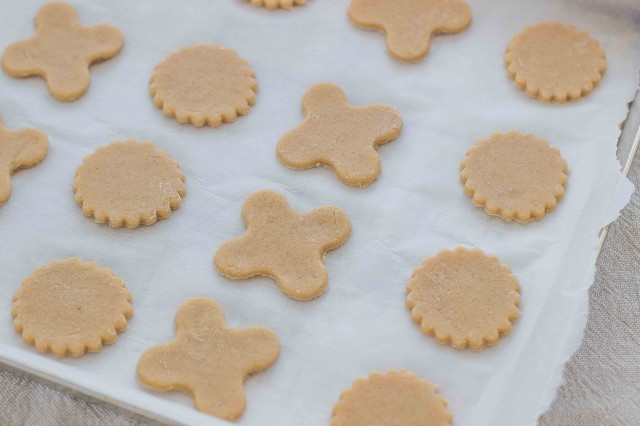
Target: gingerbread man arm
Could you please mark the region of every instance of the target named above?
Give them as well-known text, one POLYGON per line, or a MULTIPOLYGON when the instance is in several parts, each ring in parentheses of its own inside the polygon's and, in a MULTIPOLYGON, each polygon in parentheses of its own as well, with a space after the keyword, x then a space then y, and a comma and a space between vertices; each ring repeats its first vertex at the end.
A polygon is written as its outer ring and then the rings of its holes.
POLYGON ((274 332, 266 327, 256 326, 247 328, 230 330, 234 335, 238 337, 238 348, 252 355, 251 359, 247 359, 244 365, 248 375, 249 374, 263 370, 269 367, 275 362, 279 355, 280 349, 280 340, 274 332))
POLYGON ((46 80, 49 91, 55 98, 65 101, 75 100, 86 92, 90 83, 89 65, 98 60, 107 59, 116 55, 123 46, 123 36, 117 29, 105 24, 86 26, 80 25, 75 8, 65 3, 55 2, 44 5, 36 15, 36 35, 32 38, 14 43, 5 50, 2 57, 2 66, 6 73, 14 77, 41 76, 46 80))
POLYGON ((8 200, 11 194, 11 176, 14 171, 34 166, 41 162, 46 156, 48 149, 48 138, 43 132, 32 128, 15 131, 4 128, 2 124, 2 118, 0 115, 0 206, 8 200))
POLYGON ((320 248, 321 256, 327 251, 340 246, 346 242, 350 235, 351 227, 350 221, 347 215, 342 209, 332 206, 328 206, 318 208, 305 215, 305 220, 308 224, 309 234, 313 238, 320 241, 325 241, 324 245, 320 248))

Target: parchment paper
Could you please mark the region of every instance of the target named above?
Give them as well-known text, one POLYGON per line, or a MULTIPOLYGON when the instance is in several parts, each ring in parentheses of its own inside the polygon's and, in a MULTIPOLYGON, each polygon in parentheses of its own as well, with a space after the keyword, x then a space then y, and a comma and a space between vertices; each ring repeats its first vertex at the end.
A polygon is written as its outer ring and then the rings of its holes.
MULTIPOLYGON (((0 212, 0 359, 133 409, 190 424, 224 424, 221 420, 194 411, 190 398, 178 393, 158 394, 144 390, 135 379, 135 364, 146 347, 172 339, 175 310, 191 296, 211 296, 221 304, 232 327, 262 324, 274 329, 283 341, 280 359, 272 368, 246 381, 248 406, 240 424, 319 425, 329 422, 332 405, 353 380, 376 370, 407 368, 439 385, 458 425, 532 424, 550 402, 561 379, 562 365, 575 349, 582 335, 600 228, 613 219, 628 199, 633 187, 620 174, 614 151, 619 129, 636 86, 640 50, 638 32, 626 18, 625 10, 612 10, 590 1, 469 0, 475 21, 465 33, 434 37, 429 58, 417 64, 400 64, 386 55, 383 35, 354 28, 346 19, 347 0, 314 0, 291 12, 257 10, 240 0, 76 2, 83 23, 109 22, 123 31, 127 42, 119 57, 93 67, 89 93, 74 103, 60 103, 50 97, 41 78, 15 80, 0 73, 0 110, 8 128, 37 127, 48 134, 51 146, 47 159, 36 168, 15 174, 12 197, 0 212), (281 190, 298 211, 334 203, 348 212, 354 229, 348 244, 326 256, 330 282, 327 294, 311 302, 292 301, 267 277, 235 282, 219 276, 211 263, 215 250, 225 240, 243 233, 240 211, 245 196, 263 187, 281 190), (124 280, 134 296, 134 316, 116 344, 83 358, 58 360, 24 345, 11 327, 11 297, 23 278, 51 259, 77 256, 109 266, 124 280), (423 258, 460 244, 479 247, 511 266, 522 285, 522 314, 511 335, 481 353, 453 350, 422 334, 405 307, 405 284, 423 258), (405 126, 398 140, 380 148, 384 173, 369 189, 353 189, 338 182, 327 169, 294 172, 279 164, 274 153, 277 138, 303 120, 300 104, 304 91, 319 80, 339 84, 355 106, 383 102, 399 109, 405 126), (152 141, 179 161, 187 177, 188 195, 170 219, 134 230, 110 228, 83 217, 70 189, 75 169, 97 146, 129 138, 152 141), (484 136, 513 129, 536 134, 560 148, 571 169, 565 200, 542 222, 523 225, 489 217, 463 194, 458 167, 467 149, 484 136), (148 93, 148 79, 155 64, 184 45, 215 42, 234 49, 254 67, 260 86, 257 103, 247 116, 217 129, 181 125, 155 108, 148 93), (608 70, 600 86, 588 98, 569 105, 546 105, 528 98, 508 78, 502 61, 507 42, 525 26, 542 20, 574 23, 599 40, 607 54, 608 70)), ((34 15, 42 1, 1 1, 0 47, 32 35, 34 15)))

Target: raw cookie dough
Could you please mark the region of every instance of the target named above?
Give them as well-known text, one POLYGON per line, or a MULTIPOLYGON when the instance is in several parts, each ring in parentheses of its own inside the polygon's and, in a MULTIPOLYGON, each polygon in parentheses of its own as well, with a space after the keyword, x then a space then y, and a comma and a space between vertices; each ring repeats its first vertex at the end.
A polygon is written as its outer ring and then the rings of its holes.
POLYGON ((547 212, 554 210, 558 201, 562 198, 567 180, 568 166, 557 148, 552 148, 546 140, 536 138, 531 134, 524 134, 512 131, 507 133, 496 133, 487 139, 481 139, 474 147, 470 148, 461 164, 461 179, 466 194, 472 197, 474 204, 485 209, 488 214, 498 216, 507 221, 514 220, 524 223, 534 220, 541 220, 547 212))
POLYGON ((267 9, 274 10, 280 8, 289 10, 293 8, 293 6, 300 6, 306 4, 307 0, 250 0, 251 4, 256 7, 266 7, 267 9))
POLYGON ((518 306, 520 301, 519 283, 508 267, 501 264, 497 257, 484 254, 481 250, 459 247, 453 250, 442 250, 434 257, 426 258, 422 265, 414 270, 407 287, 407 303, 413 320, 418 323, 425 334, 433 335, 440 344, 449 344, 457 349, 466 349, 481 350, 486 345, 495 345, 501 335, 511 332, 512 324, 519 316, 518 306))
POLYGON ((151 78, 150 92, 156 105, 168 116, 175 117, 180 123, 190 123, 196 126, 210 125, 217 126, 224 122, 234 122, 239 115, 245 115, 255 102, 258 85, 253 70, 235 51, 216 45, 204 45, 203 44, 183 48, 167 57, 163 62, 156 66, 151 78))
POLYGON ((303 98, 303 108, 307 116, 300 126, 284 135, 278 143, 277 152, 279 159, 287 166, 293 169, 301 170, 324 165, 333 169, 339 180, 351 186, 368 186, 375 181, 381 172, 380 158, 375 149, 378 145, 394 140, 401 132, 402 122, 398 113, 394 108, 384 104, 377 104, 364 107, 354 107, 349 104, 345 94, 338 86, 327 83, 319 83, 308 89, 303 98))
POLYGON ((109 145, 97 148, 95 152, 85 158, 83 164, 77 169, 73 187, 76 202, 82 207, 83 213, 87 216, 93 216, 98 223, 107 223, 113 227, 127 226, 134 229, 141 224, 150 225, 171 215, 172 210, 179 208, 182 198, 186 193, 185 178, 178 163, 165 153, 156 149, 152 143, 129 140, 124 142, 113 142, 109 145))
POLYGON ((0 206, 7 202, 11 194, 11 176, 15 171, 37 165, 45 158, 48 151, 48 139, 46 135, 39 130, 31 128, 14 131, 4 127, 1 114, 0 116, 0 206))
POLYGON ((39 352, 51 352, 58 357, 69 355, 76 356, 83 355, 86 351, 95 352, 100 351, 104 344, 114 343, 118 333, 126 329, 128 319, 132 316, 131 295, 125 287, 124 282, 108 268, 101 268, 96 262, 84 262, 77 258, 70 258, 65 260, 55 260, 44 266, 36 269, 32 275, 24 280, 14 296, 12 312, 15 330, 21 334, 25 343, 34 345, 39 352))
POLYGON ((362 28, 380 30, 386 33, 388 52, 397 59, 409 62, 417 61, 425 58, 428 54, 431 35, 442 33, 455 33, 463 30, 471 23, 471 11, 468 5, 462 0, 352 0, 349 10, 349 17, 354 24, 362 28))
POLYGON ((35 20, 36 35, 32 38, 14 43, 5 49, 2 58, 2 67, 7 74, 13 77, 41 76, 46 80, 49 91, 54 98, 63 101, 73 101, 85 94, 89 87, 90 81, 89 65, 94 62, 108 59, 118 54, 124 42, 121 32, 112 26, 104 24, 85 26, 80 24, 75 10, 71 5, 60 2, 46 3, 38 12, 35 20))
POLYGON ((145 351, 139 361, 137 368, 137 376, 146 387, 159 391, 180 390, 190 393, 198 410, 226 419, 234 420, 240 417, 246 405, 243 383, 249 375, 266 369, 274 363, 279 355, 280 343, 275 333, 266 327, 252 327, 240 329, 232 329, 227 327, 222 309, 210 298, 194 298, 187 301, 180 306, 175 318, 176 338, 169 343, 154 346, 145 351))
POLYGON ((505 58, 509 76, 514 79, 517 87, 526 91, 529 96, 538 98, 547 102, 564 102, 577 99, 590 93, 600 80, 606 69, 605 55, 598 42, 585 32, 579 31, 573 26, 555 23, 540 23, 526 28, 514 37, 508 46, 505 58))
POLYGON ((451 425, 452 417, 446 406, 448 402, 437 393, 437 387, 425 380, 419 379, 414 373, 404 370, 392 370, 386 373, 373 372, 368 378, 356 380, 351 388, 342 392, 340 399, 333 408, 333 414, 331 426, 442 426, 451 425))
POLYGON ((343 245, 349 237, 351 228, 348 216, 339 208, 331 206, 317 208, 307 213, 298 213, 290 208, 285 198, 277 192, 269 190, 256 191, 248 197, 243 206, 242 217, 247 230, 245 234, 222 244, 215 255, 214 262, 218 270, 223 275, 235 279, 244 279, 257 275, 265 275, 273 278, 287 295, 295 299, 307 300, 320 296, 325 290, 328 283, 328 275, 323 260, 325 252, 343 245))

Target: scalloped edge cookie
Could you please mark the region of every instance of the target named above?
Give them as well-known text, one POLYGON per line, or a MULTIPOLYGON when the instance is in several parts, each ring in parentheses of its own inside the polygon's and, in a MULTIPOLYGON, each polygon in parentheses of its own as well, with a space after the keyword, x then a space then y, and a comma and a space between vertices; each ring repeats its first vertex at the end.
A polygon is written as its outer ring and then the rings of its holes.
POLYGON ((306 4, 308 0, 249 0, 251 4, 255 7, 263 7, 270 10, 275 10, 281 8, 281 9, 290 10, 295 6, 302 6, 306 4))
MULTIPOLYGON (((258 86, 254 71, 246 61, 239 56, 235 50, 215 44, 197 44, 190 46, 184 47, 170 54, 160 63, 156 66, 150 80, 150 93, 156 106, 166 115, 174 118, 181 123, 189 123, 198 127, 208 125, 216 127, 224 123, 230 123, 236 121, 239 116, 246 115, 255 103, 258 86), (173 83, 169 86, 176 86, 175 82, 184 77, 180 74, 181 66, 194 67, 200 65, 206 68, 208 64, 196 64, 193 56, 197 57, 197 52, 212 55, 220 54, 226 56, 220 59, 225 68, 221 73, 223 78, 234 80, 240 75, 247 81, 234 87, 234 98, 226 100, 226 104, 211 103, 207 105, 185 105, 183 100, 167 100, 166 89, 163 84, 164 77, 173 83), (232 60, 235 64, 235 69, 229 70, 232 60), (171 68, 175 63, 176 69, 171 68)), ((211 75, 211 69, 198 70, 204 76, 211 75)), ((178 96, 174 92, 173 97, 178 96)))
MULTIPOLYGON (((559 22, 541 23, 526 27, 511 40, 507 47, 505 58, 505 62, 509 76, 514 80, 516 86, 527 93, 530 97, 537 98, 544 102, 564 103, 570 101, 575 101, 591 93, 596 85, 600 82, 606 70, 606 59, 605 54, 597 40, 591 37, 587 32, 578 30, 574 25, 566 25, 559 22), (541 88, 537 85, 519 73, 519 67, 526 67, 522 62, 522 58, 518 56, 516 52, 522 42, 522 38, 541 33, 544 37, 546 32, 562 31, 583 39, 578 49, 585 53, 590 46, 590 52, 598 63, 591 73, 590 81, 577 81, 570 87, 541 88)), ((567 62, 574 64, 578 62, 576 58, 577 48, 572 55, 567 55, 567 62)), ((537 63, 544 62, 544 58, 537 58, 530 63, 537 63)), ((558 69, 556 72, 566 76, 567 71, 558 69)), ((558 34, 553 34, 553 41, 558 39, 558 34)), ((553 86, 552 82, 548 80, 548 85, 553 86)))
POLYGON ((448 401, 437 393, 437 387, 428 381, 420 378, 413 372, 402 370, 391 370, 385 373, 374 372, 365 378, 360 378, 354 381, 351 387, 342 392, 338 401, 334 406, 332 412, 331 426, 367 426, 372 425, 372 415, 379 425, 388 424, 408 426, 423 426, 427 425, 440 426, 451 425, 452 416, 447 407, 448 401), (398 387, 407 389, 408 395, 400 394, 398 387), (409 401, 412 396, 414 405, 407 406, 409 401))
MULTIPOLYGON (((423 333, 434 337, 438 343, 450 345, 457 349, 483 350, 486 345, 496 345, 501 337, 509 333, 520 314, 520 284, 509 267, 501 263, 498 257, 486 254, 478 248, 457 247, 453 250, 443 249, 434 256, 427 257, 419 267, 415 268, 408 283, 406 302, 413 321, 419 324, 423 333), (462 300, 448 298, 445 302, 443 294, 432 295, 428 299, 431 304, 437 302, 436 306, 430 306, 434 314, 428 319, 425 312, 420 310, 426 302, 421 303, 417 298, 418 288, 425 279, 432 282, 458 284, 451 288, 459 292, 468 291, 471 284, 467 282, 458 283, 447 280, 446 271, 447 266, 457 272, 464 269, 471 269, 470 276, 477 278, 480 274, 472 270, 481 268, 486 280, 491 280, 485 276, 500 276, 504 287, 499 290, 504 293, 500 304, 487 305, 480 307, 478 298, 465 294, 462 300), (501 307, 505 317, 498 319, 493 318, 496 324, 490 325, 493 321, 483 324, 484 330, 472 335, 482 316, 492 314, 501 307), (473 318, 456 318, 452 305, 472 301, 467 307, 458 310, 475 310, 473 318), (435 322, 434 316, 439 321, 435 322), (467 322, 463 325, 460 321, 467 322)), ((479 290, 481 286, 474 281, 474 290, 479 290)))
MULTIPOLYGON (((57 358, 69 355, 77 357, 89 352, 99 352, 105 344, 111 344, 117 340, 118 334, 126 330, 128 320, 133 314, 131 293, 127 290, 123 281, 111 269, 102 267, 95 262, 85 262, 78 258, 74 257, 62 260, 54 260, 43 266, 37 268, 29 277, 25 278, 13 297, 12 315, 16 332, 22 335, 24 343, 35 346, 39 352, 52 352, 57 358), (76 305, 77 301, 73 296, 73 289, 58 280, 53 284, 53 288, 61 290, 56 293, 50 285, 41 290, 34 288, 39 280, 44 280, 53 272, 61 268, 74 268, 74 278, 83 278, 91 281, 92 276, 86 277, 90 272, 95 279, 98 275, 109 282, 109 287, 103 290, 104 295, 94 294, 94 300, 105 303, 113 302, 113 298, 121 298, 122 311, 110 304, 93 319, 103 320, 103 324, 88 330, 82 330, 83 327, 95 325, 87 322, 74 323, 74 332, 60 340, 38 330, 37 324, 32 324, 30 318, 37 317, 43 311, 59 302, 56 307, 59 312, 52 316, 61 321, 73 320, 73 318, 65 318, 65 311, 72 309, 83 310, 88 306, 76 305), (48 292, 30 304, 25 304, 25 300, 29 298, 29 291, 44 291, 48 292), (104 317, 111 313, 114 318, 105 321, 104 317), (115 290, 116 294, 111 294, 111 290, 115 290), (70 343, 69 339, 77 340, 70 343)), ((97 305, 87 307, 94 313, 97 305)))
MULTIPOLYGON (((568 165, 557 148, 551 146, 547 140, 535 137, 532 133, 522 133, 515 131, 510 131, 505 133, 497 132, 487 138, 480 139, 474 146, 469 149, 460 166, 460 175, 465 194, 469 195, 476 206, 481 207, 490 215, 499 217, 507 221, 514 220, 521 223, 527 223, 532 220, 542 220, 546 214, 555 210, 558 201, 563 198, 568 178, 568 165), (489 145, 503 142, 508 143, 515 139, 519 139, 527 143, 535 143, 540 145, 550 153, 557 154, 558 176, 557 188, 543 196, 529 207, 519 209, 505 206, 504 200, 496 199, 490 199, 486 196, 480 194, 479 184, 470 175, 470 164, 472 156, 481 149, 488 149, 489 145)), ((501 183, 492 182, 484 185, 493 189, 501 183)), ((497 161, 505 159, 491 157, 491 164, 495 165, 497 161)), ((532 186, 536 186, 535 177, 529 177, 532 186)), ((539 164, 549 164, 548 160, 539 164)), ((508 194, 507 187, 504 192, 508 194)), ((532 157, 527 156, 527 160, 532 157)))
MULTIPOLYGON (((147 225, 152 225, 159 219, 165 219, 171 216, 172 212, 180 207, 182 199, 186 194, 185 177, 178 162, 163 151, 158 150, 151 142, 143 142, 132 140, 114 141, 108 145, 99 147, 91 154, 85 157, 82 164, 77 168, 73 186, 76 203, 81 206, 84 216, 93 216, 97 223, 107 223, 114 228, 124 226, 131 228, 137 228, 140 224, 147 225), (102 188, 115 182, 107 181, 98 184, 93 182, 88 190, 84 181, 91 182, 92 176, 97 173, 96 161, 105 161, 105 155, 119 156, 123 154, 113 150, 127 149, 148 150, 149 155, 153 155, 157 161, 163 161, 167 169, 167 174, 173 174, 171 183, 162 188, 168 179, 161 176, 154 176, 144 175, 144 164, 139 164, 130 172, 126 170, 115 170, 123 165, 118 163, 116 169, 109 169, 115 175, 136 173, 139 182, 144 178, 158 180, 163 197, 153 201, 153 207, 149 201, 145 208, 128 206, 120 206, 119 212, 109 211, 105 206, 100 204, 101 194, 94 193, 88 195, 87 190, 95 191, 97 187, 102 188)), ((141 191, 147 191, 143 188, 137 188, 141 191)), ((105 200, 111 204, 112 199, 105 200)), ((150 182, 155 187, 156 182, 150 182)))

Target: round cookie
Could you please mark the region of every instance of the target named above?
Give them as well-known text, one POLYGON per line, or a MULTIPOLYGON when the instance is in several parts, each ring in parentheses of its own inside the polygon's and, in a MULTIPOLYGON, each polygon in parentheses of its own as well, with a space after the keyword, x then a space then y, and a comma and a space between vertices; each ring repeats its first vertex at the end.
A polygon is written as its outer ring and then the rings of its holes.
POLYGON ((545 102, 565 102, 578 99, 590 93, 600 80, 606 69, 605 55, 598 42, 585 32, 577 30, 574 26, 554 22, 552 23, 540 23, 526 28, 514 37, 508 46, 505 58, 509 76, 514 79, 517 87, 526 91, 529 96, 536 97, 545 102))
POLYGON ((425 380, 419 379, 414 373, 404 370, 392 370, 386 373, 373 372, 368 378, 356 380, 350 389, 343 391, 338 402, 334 405, 331 426, 370 426, 374 425, 395 426, 422 426, 426 425, 441 426, 450 425, 453 417, 446 407, 448 402, 437 393, 437 387, 425 380))
POLYGON ((279 8, 290 10, 295 6, 301 6, 306 4, 308 0, 250 0, 251 4, 256 7, 264 7, 270 10, 275 10, 279 8))
POLYGON ((520 316, 518 307, 520 300, 519 283, 507 266, 501 264, 497 257, 484 254, 481 250, 459 247, 453 250, 443 250, 433 257, 426 258, 422 265, 414 270, 407 287, 407 305, 411 312, 412 319, 419 324, 424 334, 433 335, 440 344, 449 344, 457 349, 466 349, 481 350, 486 345, 493 345, 498 342, 500 335, 508 333, 512 327, 512 323, 520 316))
POLYGON ((186 193, 185 178, 178 163, 163 152, 156 149, 152 143, 128 140, 124 142, 113 142, 109 145, 99 148, 92 154, 86 157, 82 165, 77 169, 73 187, 76 202, 81 206, 84 214, 88 216, 93 216, 98 223, 107 223, 113 227, 125 226, 136 229, 140 224, 149 225, 160 219, 169 217, 172 211, 180 206, 182 198, 186 193))
POLYGON ((175 117, 180 123, 190 123, 196 126, 210 125, 217 126, 224 122, 234 122, 239 115, 245 115, 255 102, 258 85, 253 70, 235 51, 216 45, 205 45, 201 44, 183 48, 167 57, 163 62, 157 65, 151 77, 150 92, 156 105, 168 116, 175 117))
POLYGON ((59 357, 68 355, 81 356, 87 351, 94 352, 100 351, 104 344, 114 343, 118 333, 126 329, 128 318, 132 316, 131 295, 120 278, 107 268, 101 268, 96 262, 84 262, 77 258, 70 258, 65 260, 55 260, 44 266, 36 269, 32 275, 24 280, 21 287, 15 292, 12 312, 15 330, 21 334, 25 343, 34 345, 39 352, 50 352, 59 357))
POLYGON ((507 221, 515 220, 522 223, 543 219, 545 214, 555 209, 557 203, 563 196, 567 179, 568 167, 559 150, 551 147, 546 140, 536 138, 531 134, 524 134, 512 131, 507 133, 496 133, 487 139, 482 139, 473 147, 469 149, 461 164, 461 180, 464 185, 464 192, 471 197, 475 205, 483 207, 488 214, 498 216, 507 221))

